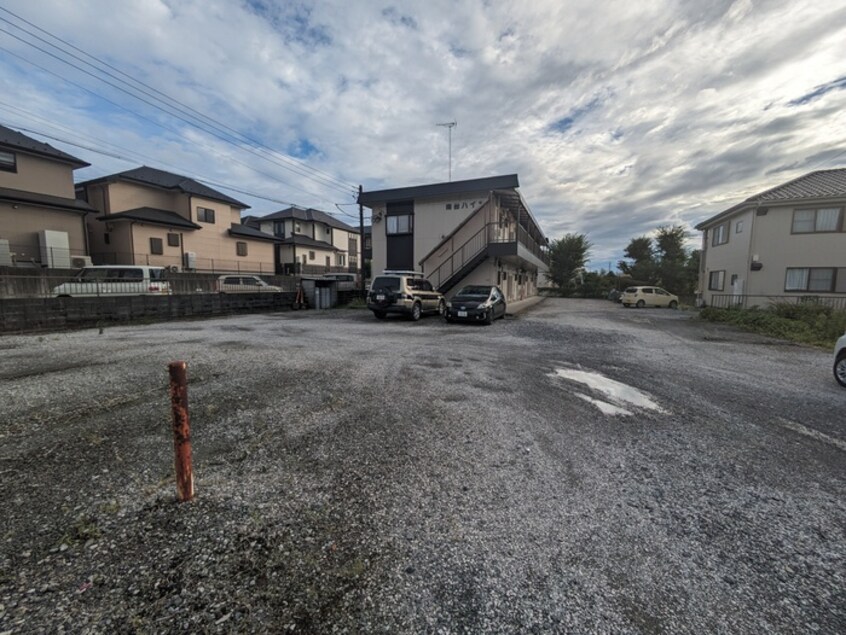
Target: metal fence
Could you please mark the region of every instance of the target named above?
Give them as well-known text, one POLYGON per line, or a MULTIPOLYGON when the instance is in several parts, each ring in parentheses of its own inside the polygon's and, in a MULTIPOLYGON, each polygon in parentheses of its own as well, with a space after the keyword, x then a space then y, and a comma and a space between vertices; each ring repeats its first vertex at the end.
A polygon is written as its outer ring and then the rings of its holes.
POLYGON ((750 308, 754 307, 765 308, 777 304, 786 303, 790 304, 809 303, 827 306, 837 310, 846 310, 846 296, 814 295, 746 295, 724 294, 712 294, 710 306, 717 308, 750 308))
POLYGON ((83 280, 76 277, 75 272, 59 273, 53 271, 46 273, 33 271, 25 275, 16 273, 0 273, 0 299, 48 298, 53 297, 100 297, 186 295, 253 293, 295 292, 299 279, 295 276, 245 274, 214 274, 165 272, 163 278, 153 280, 130 276, 83 280), (265 282, 270 288, 249 282, 255 276, 265 282), (222 275, 227 277, 224 285, 219 285, 222 275), (227 280, 235 277, 237 281, 227 280))

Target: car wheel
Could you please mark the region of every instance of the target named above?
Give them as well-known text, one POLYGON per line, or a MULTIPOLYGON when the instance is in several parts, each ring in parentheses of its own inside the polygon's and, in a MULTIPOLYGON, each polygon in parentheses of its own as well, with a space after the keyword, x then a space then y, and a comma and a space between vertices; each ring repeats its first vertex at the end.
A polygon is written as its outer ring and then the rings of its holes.
POLYGON ((643 300, 639 300, 636 304, 636 308, 643 308, 645 307, 645 303, 643 300))
POLYGON ((412 307, 410 317, 412 321, 418 321, 420 318, 422 313, 421 306, 419 302, 415 302, 412 307))
POLYGON ((492 325, 494 320, 493 315, 493 310, 492 308, 488 310, 484 323, 487 325, 492 325))
POLYGON ((628 303, 623 303, 623 306, 626 308, 630 308, 630 304, 628 303))
POLYGON ((445 315, 446 307, 445 302, 442 298, 438 304, 438 315, 445 315))
POLYGON ((453 319, 447 316, 444 316, 445 321, 450 324, 451 324, 455 321, 453 319))
POLYGON ((842 351, 837 357, 833 369, 835 378, 841 386, 846 387, 846 351, 842 351))
POLYGON ((674 301, 671 301, 669 304, 669 308, 674 310, 678 308, 678 302, 674 301))
POLYGON ((507 311, 507 305, 503 304, 503 308, 502 312, 500 316, 500 319, 504 319, 507 311))
POLYGON ((373 311, 374 315, 377 319, 382 320, 386 318, 386 313, 383 311, 373 311))

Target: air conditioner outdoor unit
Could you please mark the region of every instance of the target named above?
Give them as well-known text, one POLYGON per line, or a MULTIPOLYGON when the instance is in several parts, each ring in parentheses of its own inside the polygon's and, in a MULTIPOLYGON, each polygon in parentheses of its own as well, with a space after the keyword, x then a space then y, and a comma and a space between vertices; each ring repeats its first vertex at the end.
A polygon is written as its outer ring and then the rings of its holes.
POLYGON ((10 244, 8 239, 0 239, 0 266, 13 266, 12 254, 10 248, 10 244))
POLYGON ((182 271, 182 267, 179 265, 171 265, 167 268, 170 272, 177 273, 182 271))
POLYGON ((192 270, 196 269, 196 252, 184 252, 184 268, 188 270, 192 270))
POLYGON ((52 268, 65 269, 69 269, 71 265, 70 258, 69 237, 67 232, 52 230, 42 230, 38 232, 41 261, 42 266, 52 268))
POLYGON ((71 267, 75 269, 92 266, 92 262, 91 257, 87 256, 72 256, 71 259, 71 267))

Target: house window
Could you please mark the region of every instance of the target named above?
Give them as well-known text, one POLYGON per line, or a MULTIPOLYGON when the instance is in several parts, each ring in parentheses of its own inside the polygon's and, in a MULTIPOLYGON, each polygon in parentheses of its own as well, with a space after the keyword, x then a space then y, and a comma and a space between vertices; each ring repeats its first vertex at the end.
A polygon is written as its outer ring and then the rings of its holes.
POLYGON ((819 208, 821 209, 803 210, 795 210, 793 216, 792 229, 792 233, 812 233, 835 232, 839 231, 841 226, 841 208, 819 208))
POLYGON ((110 233, 107 232, 103 234, 104 244, 109 245, 110 243, 110 233))
POLYGON ((285 238, 285 225, 284 221, 274 221, 273 226, 273 231, 274 235, 280 237, 285 238))
POLYGON ((301 225, 300 223, 296 223, 294 227, 294 232, 299 234, 300 232, 301 234, 301 225))
POLYGON ((729 236, 729 223, 724 223, 718 226, 717 226, 712 229, 712 246, 716 246, 724 244, 728 242, 729 236))
POLYGON ((735 233, 740 234, 738 233, 742 233, 743 229, 743 221, 741 220, 736 222, 735 227, 735 233))
POLYGON ((712 271, 709 275, 709 290, 724 291, 725 270, 720 271, 712 271))
POLYGON ((236 242, 236 252, 237 256, 247 256, 248 251, 246 242, 242 242, 238 241, 240 242, 236 242))
POLYGON ((371 237, 370 239, 369 237, 365 239, 364 246, 365 250, 371 250, 372 248, 371 237))
POLYGON ((405 234, 413 233, 413 215, 407 214, 406 215, 388 216, 387 219, 387 228, 386 230, 388 235, 405 234))
POLYGON ((332 267, 331 266, 331 257, 327 255, 325 258, 325 266, 328 268, 332 267))
POLYGON ((342 253, 337 253, 336 256, 336 265, 339 266, 346 266, 346 255, 342 253))
POLYGON ((167 233, 167 240, 168 246, 173 247, 179 247, 180 243, 180 235, 175 233, 167 233))
POLYGON ((197 220, 200 222, 211 223, 215 223, 215 212, 213 209, 201 207, 197 207, 197 220))
POLYGON ((12 172, 17 172, 16 161, 16 154, 12 152, 4 151, 0 151, 0 170, 12 172))
POLYGON ((786 272, 785 291, 807 291, 830 292, 843 287, 845 285, 835 283, 838 271, 834 268, 787 268, 786 272))
POLYGON ((153 255, 163 255, 163 242, 161 238, 156 238, 150 237, 150 253, 153 255))
POLYGON ((309 251, 308 256, 309 260, 315 260, 316 256, 314 251, 309 251))
POLYGON ((331 234, 331 227, 327 226, 326 225, 325 232, 327 236, 330 236, 331 234))

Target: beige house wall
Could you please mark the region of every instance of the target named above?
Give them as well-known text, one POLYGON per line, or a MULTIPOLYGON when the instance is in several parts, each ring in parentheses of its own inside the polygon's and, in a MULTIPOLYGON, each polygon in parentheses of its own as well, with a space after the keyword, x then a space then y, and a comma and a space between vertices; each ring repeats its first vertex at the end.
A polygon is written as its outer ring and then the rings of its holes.
POLYGON ((717 246, 712 245, 714 233, 714 228, 710 228, 705 234, 706 254, 703 277, 700 281, 700 289, 706 304, 710 304, 712 294, 735 294, 753 293, 749 290, 751 281, 749 277, 750 271, 750 242, 753 231, 753 224, 755 220, 753 211, 745 211, 726 220, 729 225, 728 242, 717 246), (725 271, 723 290, 709 290, 708 286, 711 272, 720 271, 725 271), (731 285, 732 276, 737 276, 737 282, 733 289, 731 285), (741 230, 738 234, 738 223, 740 223, 741 230))
POLYGON ((107 207, 104 211, 108 213, 116 213, 144 207, 149 207, 171 211, 179 214, 188 219, 187 196, 143 185, 124 182, 109 183, 106 203, 107 207))
POLYGON ((736 293, 762 297, 759 302, 751 298, 749 304, 767 304, 767 296, 792 295, 809 295, 806 291, 785 291, 786 269, 796 267, 827 267, 846 268, 846 231, 827 233, 812 233, 792 234, 792 227, 794 210, 827 207, 840 207, 846 214, 846 201, 805 206, 769 206, 766 215, 758 215, 753 208, 730 217, 731 232, 728 244, 712 247, 713 225, 703 232, 704 258, 702 277, 700 287, 704 302, 711 305, 713 294, 731 294, 733 290, 730 285, 731 276, 736 273, 743 282, 742 289, 736 293), (722 292, 707 289, 711 271, 725 270, 725 286, 722 292), (742 236, 736 234, 736 223, 742 220, 744 229, 742 236), (750 269, 754 259, 763 265, 757 272, 750 269))
MULTIPOLYGON (((785 292, 786 269, 794 267, 831 267, 846 268, 846 231, 824 233, 791 234, 794 209, 811 209, 835 206, 830 204, 814 206, 771 207, 766 216, 755 217, 755 227, 753 236, 752 253, 758 255, 763 267, 760 271, 750 273, 750 278, 753 282, 749 294, 788 294, 807 295, 808 292, 785 292)), ((842 215, 844 205, 839 205, 842 215)))
POLYGON ((7 150, 16 154, 17 172, 0 171, 0 187, 8 188, 66 198, 75 199, 73 175, 73 169, 71 165, 44 158, 26 154, 13 149, 7 150))
POLYGON ((81 214, 50 209, 24 204, 15 204, 0 202, 0 238, 7 239, 10 244, 10 251, 14 253, 16 261, 39 262, 41 257, 38 234, 42 230, 51 230, 64 232, 68 234, 69 247, 71 256, 87 255, 84 218, 81 214))

